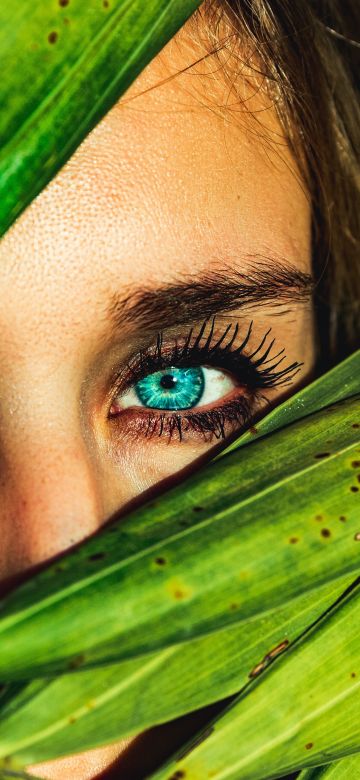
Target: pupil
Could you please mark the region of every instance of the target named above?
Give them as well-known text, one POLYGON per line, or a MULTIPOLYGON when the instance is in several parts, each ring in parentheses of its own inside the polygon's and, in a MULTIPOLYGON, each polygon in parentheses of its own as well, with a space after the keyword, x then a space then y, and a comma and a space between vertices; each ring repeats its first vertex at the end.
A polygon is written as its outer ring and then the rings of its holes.
POLYGON ((168 389, 168 390, 172 389, 176 386, 177 382, 177 378, 170 374, 164 374, 160 380, 160 384, 164 389, 168 389))

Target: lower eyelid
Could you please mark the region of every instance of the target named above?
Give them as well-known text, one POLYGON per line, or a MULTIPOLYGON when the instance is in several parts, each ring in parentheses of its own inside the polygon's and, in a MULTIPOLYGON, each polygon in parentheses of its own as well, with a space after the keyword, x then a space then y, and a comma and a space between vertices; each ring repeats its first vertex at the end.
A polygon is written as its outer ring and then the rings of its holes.
POLYGON ((179 412, 164 411, 143 407, 135 406, 121 410, 108 418, 112 426, 116 444, 116 437, 123 444, 125 438, 138 444, 142 441, 151 439, 157 444, 180 444, 201 445, 215 443, 221 439, 225 439, 234 434, 239 434, 250 425, 258 404, 257 394, 239 393, 239 386, 226 396, 222 403, 206 407, 197 407, 179 412))

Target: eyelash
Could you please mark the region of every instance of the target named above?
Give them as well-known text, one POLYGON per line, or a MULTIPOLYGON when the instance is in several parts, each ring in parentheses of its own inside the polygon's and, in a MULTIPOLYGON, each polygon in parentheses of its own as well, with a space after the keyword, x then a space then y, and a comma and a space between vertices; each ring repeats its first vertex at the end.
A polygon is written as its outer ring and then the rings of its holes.
MULTIPOLYGON (((226 437, 225 429, 226 423, 237 427, 238 432, 249 424, 254 413, 254 408, 262 390, 291 384, 295 376, 301 369, 302 363, 294 362, 286 367, 276 371, 285 359, 284 348, 272 356, 275 339, 267 343, 271 328, 264 335, 256 348, 249 355, 245 352, 252 333, 253 325, 252 320, 244 338, 239 346, 233 347, 239 332, 239 324, 230 324, 225 327, 221 336, 214 340, 216 317, 204 320, 196 335, 192 327, 183 343, 180 347, 177 340, 170 346, 164 343, 163 330, 158 334, 155 346, 140 351, 128 365, 126 371, 117 377, 113 399, 122 392, 148 375, 171 366, 186 367, 206 365, 222 369, 234 375, 251 398, 243 396, 228 401, 213 409, 184 413, 164 412, 151 409, 141 413, 142 420, 141 425, 145 437, 168 435, 170 440, 175 432, 182 442, 184 430, 202 434, 205 439, 208 433, 218 439, 226 437)), ((121 412, 109 415, 112 419, 120 416, 121 412)))

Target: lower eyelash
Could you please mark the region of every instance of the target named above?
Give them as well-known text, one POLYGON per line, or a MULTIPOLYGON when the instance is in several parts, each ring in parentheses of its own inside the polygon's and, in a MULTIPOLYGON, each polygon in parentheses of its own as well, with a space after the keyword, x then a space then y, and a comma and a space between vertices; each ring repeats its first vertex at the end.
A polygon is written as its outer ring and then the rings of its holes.
POLYGON ((152 412, 147 413, 147 422, 144 434, 146 438, 159 437, 167 435, 170 441, 175 434, 182 441, 184 432, 193 432, 202 434, 205 440, 208 435, 219 440, 225 438, 229 432, 225 430, 228 425, 235 426, 238 433, 251 422, 253 404, 249 399, 243 397, 229 401, 220 407, 202 412, 191 412, 186 414, 162 413, 157 414, 152 412))

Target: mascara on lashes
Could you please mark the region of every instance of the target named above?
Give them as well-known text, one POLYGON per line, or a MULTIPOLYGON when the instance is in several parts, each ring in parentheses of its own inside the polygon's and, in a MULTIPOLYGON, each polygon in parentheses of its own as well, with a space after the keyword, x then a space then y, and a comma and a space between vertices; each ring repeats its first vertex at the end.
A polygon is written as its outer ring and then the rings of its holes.
MULTIPOLYGON (((215 323, 216 317, 205 319, 197 334, 194 334, 194 328, 190 329, 184 342, 180 347, 177 339, 170 347, 165 343, 163 330, 158 334, 155 346, 140 351, 128 365, 128 376, 125 383, 127 388, 149 374, 171 366, 183 367, 188 366, 198 366, 205 363, 231 372, 248 393, 202 412, 200 407, 194 407, 195 411, 187 410, 181 414, 168 413, 160 409, 156 410, 145 407, 135 407, 141 418, 140 428, 146 437, 167 433, 170 439, 176 431, 181 441, 183 430, 199 432, 203 435, 211 434, 218 438, 225 438, 226 434, 225 429, 227 424, 242 429, 251 422, 257 391, 291 384, 296 374, 300 371, 302 363, 296 361, 287 366, 276 371, 286 358, 284 348, 272 356, 275 338, 268 343, 271 327, 264 335, 256 348, 249 354, 245 353, 252 333, 253 321, 249 326, 246 334, 239 346, 234 347, 239 330, 239 323, 227 325, 219 338, 214 339, 215 323)), ((114 397, 124 391, 124 379, 115 393, 114 397)), ((120 412, 111 416, 116 417, 120 412)))

